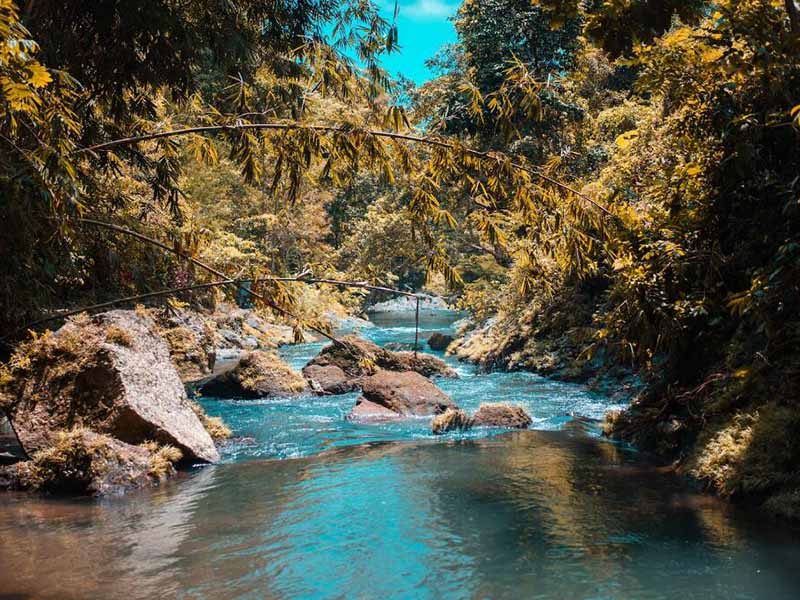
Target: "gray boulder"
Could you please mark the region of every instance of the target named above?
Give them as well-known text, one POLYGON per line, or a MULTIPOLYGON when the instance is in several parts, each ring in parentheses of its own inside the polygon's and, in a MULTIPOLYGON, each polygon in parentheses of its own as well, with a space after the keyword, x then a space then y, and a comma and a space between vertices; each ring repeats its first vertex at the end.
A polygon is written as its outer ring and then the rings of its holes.
POLYGON ((89 317, 84 315, 71 319, 56 333, 40 337, 23 347, 8 380, 0 387, 0 405, 10 418, 21 445, 29 456, 52 446, 59 433, 81 427, 133 445, 149 441, 176 446, 190 461, 217 462, 219 456, 212 440, 192 408, 164 340, 156 333, 157 328, 148 315, 120 310, 89 317))

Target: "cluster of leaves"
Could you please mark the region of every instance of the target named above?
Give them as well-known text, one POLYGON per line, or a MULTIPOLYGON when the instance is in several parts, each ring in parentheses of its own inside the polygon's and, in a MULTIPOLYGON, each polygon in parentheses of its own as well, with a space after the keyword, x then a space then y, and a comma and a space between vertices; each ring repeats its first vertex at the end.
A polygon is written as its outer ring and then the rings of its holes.
POLYGON ((3 0, 0 9, 0 187, 2 195, 0 244, 4 257, 0 295, 0 329, 6 330, 53 307, 113 297, 129 287, 140 290, 193 280, 195 269, 135 242, 115 240, 108 232, 89 232, 75 222, 89 215, 140 227, 183 254, 197 254, 204 239, 201 231, 186 226, 186 201, 181 179, 188 154, 213 165, 223 151, 251 183, 262 178, 267 153, 279 154, 273 180, 287 179, 291 197, 295 199, 307 161, 293 153, 292 134, 279 141, 246 128, 246 124, 270 118, 301 118, 312 93, 372 103, 389 83, 376 58, 396 44, 397 34, 372 2, 303 1, 84 3, 29 2, 21 15, 14 1, 3 0), (177 138, 168 136, 96 150, 97 143, 190 124, 216 127, 216 139, 195 134, 177 138), (353 48, 366 68, 362 77, 348 53, 353 48), (289 147, 281 164, 280 148, 289 147))

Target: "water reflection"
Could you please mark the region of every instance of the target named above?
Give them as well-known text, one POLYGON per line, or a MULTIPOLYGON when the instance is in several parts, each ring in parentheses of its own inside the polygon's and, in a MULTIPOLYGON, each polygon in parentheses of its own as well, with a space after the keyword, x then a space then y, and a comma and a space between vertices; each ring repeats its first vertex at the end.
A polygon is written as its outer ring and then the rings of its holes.
POLYGON ((0 598, 12 596, 43 598, 335 598, 340 597, 441 598, 797 598, 800 591, 800 544, 794 534, 763 525, 719 502, 691 492, 679 479, 644 462, 638 454, 578 432, 530 432, 453 442, 375 443, 335 449, 312 458, 280 461, 261 460, 210 467, 154 491, 100 502, 72 502, 10 498, 0 506, 0 598))

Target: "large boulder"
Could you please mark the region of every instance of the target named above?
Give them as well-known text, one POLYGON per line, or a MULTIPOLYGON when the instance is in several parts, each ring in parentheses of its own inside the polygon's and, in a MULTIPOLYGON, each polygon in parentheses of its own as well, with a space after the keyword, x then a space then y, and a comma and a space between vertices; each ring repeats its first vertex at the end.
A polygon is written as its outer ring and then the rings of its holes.
POLYGON ((339 367, 333 364, 324 366, 311 364, 304 367, 302 370, 303 375, 309 382, 311 388, 325 394, 345 394, 354 391, 358 389, 359 380, 350 377, 339 367))
POLYGON ((161 309, 151 311, 151 316, 156 324, 158 333, 166 341, 170 354, 182 381, 188 383, 199 381, 210 376, 214 367, 216 357, 214 331, 213 327, 197 312, 182 310, 161 309))
POLYGON ((415 371, 427 377, 439 376, 457 378, 459 374, 442 360, 430 355, 419 353, 415 356, 414 352, 395 352, 382 348, 371 342, 356 336, 345 336, 337 343, 324 347, 319 355, 310 361, 307 366, 335 366, 342 370, 351 380, 374 374, 379 370, 403 372, 408 371, 415 371))
POLYGON ((145 313, 119 310, 88 317, 84 315, 73 318, 55 333, 42 336, 24 345, 14 356, 0 386, 0 405, 10 418, 21 445, 29 456, 51 447, 61 432, 81 427, 133 445, 149 441, 176 446, 190 461, 217 462, 219 456, 212 440, 193 410, 163 339, 157 334, 154 322, 145 313))
POLYGON ((428 416, 442 413, 451 408, 457 408, 455 404, 448 396, 429 380, 420 374, 413 372, 396 372, 381 370, 373 375, 363 378, 361 383, 363 399, 372 403, 383 407, 402 417, 421 416, 428 416))
POLYGON ((525 429, 531 425, 532 419, 524 409, 518 406, 505 403, 490 403, 481 405, 478 410, 472 418, 472 424, 476 427, 495 427, 525 429))
POLYGON ((428 345, 432 350, 439 351, 445 351, 448 347, 454 340, 453 336, 440 333, 436 332, 431 335, 428 340, 428 345))
POLYGON ((303 376, 293 370, 275 353, 262 351, 254 351, 243 357, 236 367, 203 384, 200 390, 205 395, 224 397, 255 398, 295 395, 307 391, 308 386, 303 376))

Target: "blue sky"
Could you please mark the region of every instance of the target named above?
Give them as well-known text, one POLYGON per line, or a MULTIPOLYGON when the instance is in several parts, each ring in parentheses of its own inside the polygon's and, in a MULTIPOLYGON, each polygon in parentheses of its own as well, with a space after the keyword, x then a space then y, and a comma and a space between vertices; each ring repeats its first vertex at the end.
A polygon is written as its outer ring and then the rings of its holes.
MULTIPOLYGON (((400 0, 400 12, 397 20, 400 50, 385 58, 382 62, 385 68, 394 75, 401 74, 419 84, 435 76, 425 66, 425 61, 434 56, 442 46, 456 41, 456 35, 452 22, 448 19, 455 14, 460 4, 460 0, 400 0)), ((385 16, 391 21, 394 8, 394 0, 377 0, 383 9, 385 16)))

